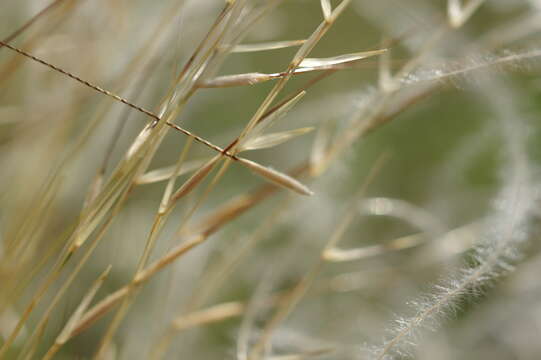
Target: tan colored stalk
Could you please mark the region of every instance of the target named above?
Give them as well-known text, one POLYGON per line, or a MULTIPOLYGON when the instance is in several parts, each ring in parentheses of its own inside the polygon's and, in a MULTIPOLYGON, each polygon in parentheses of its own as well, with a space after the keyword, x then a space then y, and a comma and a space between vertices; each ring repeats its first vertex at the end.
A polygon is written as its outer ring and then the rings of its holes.
MULTIPOLYGON (((349 210, 342 221, 342 223, 331 237, 327 244, 321 252, 320 257, 295 286, 278 308, 264 327, 261 335, 253 346, 248 355, 248 360, 257 360, 261 358, 262 352, 270 341, 274 331, 285 319, 304 296, 319 274, 325 263, 324 253, 327 248, 338 241, 353 218, 350 214, 354 211, 349 210)), ((362 196, 368 187, 380 171, 386 160, 385 154, 377 160, 361 186, 356 197, 362 196)), ((355 201, 352 206, 356 205, 355 201)))
POLYGON ((80 318, 86 310, 90 303, 110 272, 111 266, 108 266, 106 270, 97 278, 91 287, 90 287, 73 314, 67 322, 60 334, 57 337, 53 345, 49 349, 43 358, 43 360, 51 360, 54 356, 67 341, 73 329, 73 326, 78 322, 80 318))

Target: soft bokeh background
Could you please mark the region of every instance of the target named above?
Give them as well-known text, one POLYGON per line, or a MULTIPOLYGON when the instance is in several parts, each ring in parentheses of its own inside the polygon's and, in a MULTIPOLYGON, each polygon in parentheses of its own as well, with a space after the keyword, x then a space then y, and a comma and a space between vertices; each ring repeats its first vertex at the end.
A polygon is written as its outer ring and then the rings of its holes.
MULTIPOLYGON (((539 127, 541 85, 536 57, 485 67, 499 57, 539 49, 540 5, 534 0, 486 1, 465 25, 422 50, 428 38, 446 22, 446 1, 354 0, 309 56, 326 57, 379 48, 386 39, 401 38, 392 45, 392 68, 397 69, 421 51, 428 51, 419 69, 409 79, 420 83, 404 90, 405 95, 436 84, 434 91, 343 152, 320 178, 305 181, 316 195, 305 198, 284 189, 231 223, 144 286, 119 329, 108 357, 118 359, 146 359, 172 320, 185 312, 193 298, 204 286, 209 270, 238 253, 245 242, 275 213, 277 218, 258 235, 257 242, 198 308, 230 301, 248 301, 290 288, 312 268, 324 246, 356 200, 355 196, 380 158, 386 160, 363 194, 366 198, 383 197, 407 202, 447 231, 478 222, 511 203, 498 203, 499 195, 513 176, 514 149, 522 153, 535 185, 540 154, 539 127), (437 81, 429 80, 441 74, 475 66, 484 68, 437 81)), ((3 259, 0 273, 5 279, 17 276, 16 271, 30 271, 75 223, 92 180, 103 161, 112 138, 118 137, 106 170, 109 175, 148 120, 142 115, 4 47, 0 52, 0 235, 5 244, 36 208, 36 197, 51 173, 70 152, 88 124, 103 116, 83 147, 65 167, 59 191, 34 234, 32 246, 18 259, 3 259), (116 125, 125 115, 129 117, 120 135, 115 135, 116 125)), ((223 6, 223 1, 66 0, 13 41, 14 45, 148 109, 155 109, 223 6), (140 64, 125 73, 139 53, 143 53, 140 64), (164 21, 176 5, 178 10, 169 24, 164 21), (140 51, 150 38, 156 47, 140 51)), ((470 248, 489 235, 474 230, 453 242, 438 233, 419 246, 355 261, 325 264, 308 293, 274 332, 269 358, 324 348, 337 349, 318 358, 366 358, 366 349, 383 343, 396 316, 416 313, 409 301, 431 293, 435 284, 459 274, 456 270, 472 262, 470 248)), ((528 241, 520 244, 516 270, 483 287, 479 293, 460 297, 454 312, 445 314, 433 331, 421 330, 410 357, 420 359, 538 359, 541 355, 541 297, 538 276, 540 263, 536 221, 520 229, 528 241)), ((131 280, 165 186, 165 182, 138 186, 96 250, 51 317, 36 358, 48 348, 96 277, 111 263, 112 271, 97 295, 96 302, 131 280)), ((378 83, 378 57, 362 60, 356 68, 339 71, 315 85, 275 129, 286 130, 304 126, 346 128, 349 119, 370 103, 378 83)), ((274 84, 270 82, 251 86, 198 90, 176 122, 222 147, 238 135, 274 84)), ((235 359, 241 316, 214 323, 176 333, 166 356, 171 359, 235 359)), ((307 38, 323 19, 319 2, 314 0, 285 0, 251 29, 242 42, 246 43, 307 38)), ((344 248, 380 244, 422 230, 394 217, 357 215, 339 244, 344 248)), ((264 180, 234 163, 191 220, 194 225, 226 200, 264 184, 264 180)), ((279 72, 285 69, 297 49, 230 54, 218 73, 279 72)), ((247 158, 286 172, 310 156, 316 131, 279 146, 246 154, 247 158)), ((51 2, 39 0, 4 0, 0 6, 0 34, 6 36, 51 2)), ((90 358, 111 319, 110 314, 66 344, 57 358, 90 358)), ((0 334, 5 337, 45 276, 42 270, 14 303, 1 303, 0 334)), ((155 260, 182 239, 173 235, 196 198, 194 194, 176 207, 151 257, 155 260)), ((149 168, 153 169, 174 164, 187 138, 180 133, 169 132, 149 168)), ((34 312, 16 344, 22 344, 73 266, 73 262, 34 312)), ((255 341, 273 312, 261 306, 251 327, 250 342, 255 341)), ((295 75, 282 94, 289 94, 315 75, 295 75)), ((212 151, 194 143, 189 159, 209 158, 212 151)), ((529 196, 533 202, 537 194, 534 187, 529 196)))

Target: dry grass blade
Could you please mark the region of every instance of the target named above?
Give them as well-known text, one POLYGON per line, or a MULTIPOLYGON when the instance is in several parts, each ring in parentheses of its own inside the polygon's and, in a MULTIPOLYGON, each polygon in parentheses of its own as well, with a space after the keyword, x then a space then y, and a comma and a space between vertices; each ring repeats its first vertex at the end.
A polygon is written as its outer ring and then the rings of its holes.
POLYGON ((269 128, 273 125, 279 120, 285 117, 288 113, 298 102, 306 93, 306 91, 301 91, 296 95, 292 98, 285 102, 280 106, 272 110, 275 111, 270 112, 268 116, 263 117, 253 128, 246 138, 239 144, 239 147, 242 148, 243 144, 250 139, 258 136, 265 130, 269 128))
POLYGON ((318 128, 310 155, 310 174, 315 177, 321 174, 323 170, 323 166, 325 162, 326 153, 332 138, 332 129, 333 125, 330 121, 326 121, 325 123, 318 128))
POLYGON ((217 209, 210 215, 203 219, 196 228, 195 234, 200 233, 206 236, 210 236, 218 230, 224 225, 241 215, 264 200, 277 191, 277 189, 274 185, 266 184, 255 192, 247 194, 243 194, 232 199, 217 209))
POLYGON ((105 270, 94 283, 87 292, 81 301, 79 305, 66 324, 43 359, 46 360, 52 359, 55 354, 57 353, 61 346, 65 344, 71 337, 74 327, 78 323, 99 289, 102 285, 107 277, 111 269, 111 265, 105 270))
POLYGON ((305 66, 299 67, 290 72, 264 73, 257 72, 240 74, 218 76, 217 78, 207 79, 198 83, 196 87, 203 88, 222 88, 254 85, 272 80, 280 79, 292 75, 299 75, 313 72, 331 70, 345 70, 355 68, 356 62, 357 61, 365 58, 356 58, 352 57, 349 61, 345 58, 341 62, 337 58, 333 64, 332 58, 322 59, 306 59, 310 61, 306 64, 312 62, 314 66, 305 66))
POLYGON ((318 357, 324 355, 334 352, 336 350, 333 348, 320 348, 322 349, 311 350, 296 354, 283 355, 275 356, 271 356, 267 359, 272 360, 302 360, 314 357, 318 357))
POLYGON ((186 195, 190 192, 200 183, 204 180, 204 179, 214 167, 214 166, 220 158, 220 156, 216 156, 211 159, 186 181, 171 197, 171 202, 175 202, 182 197, 186 195))
POLYGON ((247 306, 243 303, 235 301, 233 302, 223 303, 206 309, 181 316, 175 319, 172 324, 175 330, 179 331, 210 323, 224 320, 233 317, 240 316, 244 311, 247 306))
POLYGON ((333 57, 325 58, 306 58, 299 63, 299 67, 304 68, 313 68, 328 67, 341 64, 346 63, 352 62, 371 57, 383 54, 388 50, 386 49, 378 49, 380 50, 367 51, 348 54, 341 55, 333 57))
POLYGON ((246 166, 254 172, 269 181, 302 195, 313 195, 313 192, 303 184, 291 177, 285 174, 243 158, 238 158, 238 161, 242 164, 246 166))
POLYGON ((162 270, 177 259, 205 241, 207 236, 201 235, 197 235, 173 248, 169 252, 159 259, 152 263, 143 270, 139 272, 132 282, 124 286, 111 294, 94 306, 83 315, 72 331, 71 338, 85 330, 110 311, 129 295, 134 286, 138 286, 149 280, 151 277, 162 270))
MULTIPOLYGON (((136 179, 135 184, 139 185, 150 184, 163 181, 170 179, 173 175, 175 171, 175 165, 174 165, 152 170, 142 175, 136 179)), ((185 162, 180 168, 176 175, 177 177, 191 172, 199 168, 210 159, 200 159, 198 160, 193 160, 185 162)))
POLYGON ((254 52, 261 51, 266 51, 279 49, 298 46, 302 45, 306 40, 291 40, 287 41, 280 41, 260 43, 249 44, 245 44, 237 45, 231 49, 231 52, 236 53, 254 52))
POLYGON ((399 85, 393 77, 391 70, 391 51, 384 52, 379 58, 378 75, 378 84, 381 91, 388 94, 398 90, 399 85))
POLYGON ((357 260, 382 255, 390 252, 408 249, 418 246, 426 242, 427 238, 421 234, 412 235, 401 237, 380 245, 375 245, 351 249, 343 249, 336 247, 326 249, 323 254, 323 259, 330 262, 341 262, 357 260))
POLYGON ((158 120, 157 116, 150 111, 143 108, 134 104, 119 96, 111 92, 89 82, 52 64, 45 61, 35 56, 28 53, 21 49, 12 46, 6 42, 0 41, 0 45, 18 53, 28 58, 60 73, 92 89, 110 97, 120 102, 137 110, 138 111, 158 120))
POLYGON ((277 77, 269 74, 255 72, 253 73, 248 73, 231 75, 227 75, 221 76, 198 83, 197 86, 203 88, 220 88, 240 86, 253 85, 271 80, 277 77))
POLYGON ((331 0, 321 0, 321 6, 324 18, 326 21, 330 21, 331 19, 332 11, 331 0))
POLYGON ((239 150, 240 151, 252 150, 263 149, 273 147, 283 143, 291 139, 305 134, 313 130, 313 127, 306 127, 287 131, 268 134, 257 137, 252 139, 250 137, 239 150))
MULTIPOLYGON (((541 109, 531 105, 530 79, 539 69, 541 50, 532 42, 540 31, 541 5, 533 0, 501 7, 485 1, 494 29, 488 31, 474 15, 484 7, 485 0, 445 0, 436 7, 430 0, 415 0, 399 11, 380 1, 322 0, 301 5, 283 0, 174 1, 170 4, 117 1, 100 8, 82 0, 43 0, 49 7, 22 9, 33 17, 0 43, 7 61, 0 64, 1 103, 0 118, 0 163, 8 165, 0 179, 0 242, 0 340, 0 359, 73 358, 94 354, 98 360, 119 358, 218 358, 237 345, 236 360, 298 360, 358 357, 380 359, 416 356, 415 337, 440 326, 444 317, 462 303, 470 303, 492 280, 511 271, 520 255, 539 268, 541 260, 522 245, 533 238, 539 217, 538 175, 528 149, 536 146, 535 121, 520 122, 541 109), (370 337, 389 314, 378 303, 407 303, 385 289, 400 289, 404 297, 441 274, 444 280, 415 301, 412 316, 398 318, 378 346, 351 345, 351 329, 370 337), (396 127, 367 139, 360 156, 356 144, 424 99, 441 97, 413 117, 416 124, 397 124, 411 130, 405 139, 396 138, 396 127), (368 164, 389 146, 396 150, 397 159, 385 172, 377 198, 367 198, 367 188, 386 159, 382 155, 370 170, 368 164), (444 115, 457 107, 452 93, 466 89, 467 96, 458 96, 459 122, 443 127, 433 123, 433 110, 444 115), (121 265, 116 285, 101 296, 108 270, 95 280, 111 257, 121 265), (344 240, 361 240, 353 227, 360 214, 372 222, 360 235, 371 242, 348 246, 344 240), (283 171, 287 155, 277 147, 287 142, 287 151, 304 159, 294 171, 283 171), (73 62, 64 55, 83 49, 100 61, 73 62), (270 277, 261 277, 262 264, 279 261, 284 267, 270 277), (318 124, 312 149, 306 148, 308 138, 293 140, 311 130, 306 124, 318 124), (268 161, 244 155, 244 151, 268 149, 268 161), (438 221, 441 214, 448 224, 469 224, 450 231, 438 221), (310 101, 290 113, 310 88, 310 101), (296 195, 311 195, 316 183, 319 196, 309 201, 296 195), (333 83, 322 87, 319 81, 336 73, 333 83), (207 342, 224 332, 237 337, 207 342), (79 300, 67 316, 64 309, 74 298, 79 300), (341 13, 349 18, 342 26, 334 26, 341 13), (218 146, 197 134, 216 136, 218 146), (362 269, 352 269, 354 259, 364 261, 362 269), (495 119, 483 119, 485 104, 495 119), (494 199, 495 190, 501 187, 507 195, 494 199), (428 206, 430 213, 401 199, 428 206), (115 36, 95 41, 100 32, 115 36), (364 179, 358 190, 353 183, 358 176, 364 179), (144 123, 127 124, 128 115, 144 123), (331 324, 332 331, 311 331, 331 324), (13 320, 1 317, 13 308, 13 320), (321 44, 323 57, 312 51, 321 44), (479 21, 458 33, 470 20, 479 21), (353 23, 361 27, 341 33, 353 23), (420 138, 443 140, 419 143, 420 138), (133 126, 121 134, 123 123, 133 126), (421 174, 424 180, 402 174, 421 174), (337 309, 349 316, 334 316, 337 309)), ((458 320, 472 333, 485 333, 503 320, 498 300, 489 302, 488 325, 467 314, 458 320)), ((486 295, 520 295, 538 285, 533 278, 486 295)), ((490 333, 496 340, 513 341, 510 352, 525 353, 524 343, 507 336, 521 324, 490 333)), ((456 332, 454 325, 421 349, 455 351, 445 341, 456 332)), ((493 349, 475 346, 485 339, 477 337, 462 353, 491 354, 493 349)), ((17 23, 19 9, 9 5, 5 11, 16 11, 6 24, 17 23)))
MULTIPOLYGON (((322 256, 323 260, 334 262, 339 262, 355 260, 380 255, 389 252, 407 249, 418 246, 428 241, 438 238, 445 229, 438 220, 430 213, 423 209, 401 200, 385 198, 373 198, 362 200, 359 205, 359 209, 362 215, 381 216, 388 216, 397 218, 421 230, 423 235, 417 234, 398 238, 386 243, 370 246, 348 249, 342 249, 336 246, 345 229, 343 226, 339 226, 340 231, 329 243, 322 256)), ((347 214, 348 222, 351 222, 351 214, 347 214)), ((345 226, 349 226, 346 222, 345 226)))
POLYGON ((453 28, 458 28, 462 26, 484 2, 484 0, 468 0, 467 4, 463 5, 461 0, 448 0, 447 5, 447 10, 448 14, 449 22, 453 28))
MULTIPOLYGON (((10 45, 0 40, 0 46, 4 46, 9 49, 22 55, 49 68, 74 80, 98 92, 126 105, 144 114, 153 119, 153 122, 149 129, 153 128, 155 124, 161 120, 161 117, 154 113, 129 101, 122 97, 114 93, 89 82, 77 76, 42 59, 28 53, 20 49, 10 45)), ((218 152, 222 152, 222 149, 206 140, 198 136, 183 128, 168 121, 164 123, 170 127, 192 138, 196 141, 218 152)), ((149 135, 144 132, 140 135, 149 135)), ((135 146, 131 149, 136 149, 139 147, 135 146)), ((141 136, 140 140, 141 142, 144 136, 141 136)))
POLYGON ((244 139, 261 120, 271 105, 278 95, 283 89, 291 77, 294 71, 302 61, 311 51, 330 28, 338 16, 343 12, 350 2, 352 0, 343 0, 336 8, 331 15, 330 21, 325 21, 319 25, 297 52, 286 69, 284 77, 281 78, 269 93, 238 137, 238 143, 232 148, 234 154, 237 150, 237 146, 242 143, 244 139))
POLYGON ((178 258, 205 241, 206 237, 203 235, 198 235, 180 244, 176 247, 171 250, 165 255, 150 265, 142 271, 138 273, 135 279, 134 284, 140 284, 146 281, 155 274, 170 264, 178 258))
MULTIPOLYGON (((2 40, 3 42, 8 43, 10 42, 20 35, 25 31, 32 25, 41 18, 56 7, 66 0, 55 0, 36 14, 31 18, 24 24, 12 33, 2 40)), ((0 48, 2 47, 0 44, 0 48)))

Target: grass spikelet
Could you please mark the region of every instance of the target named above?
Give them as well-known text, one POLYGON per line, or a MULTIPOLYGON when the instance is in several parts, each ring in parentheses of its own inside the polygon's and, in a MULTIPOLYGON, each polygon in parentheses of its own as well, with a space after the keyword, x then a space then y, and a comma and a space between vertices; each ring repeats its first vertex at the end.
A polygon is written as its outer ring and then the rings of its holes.
POLYGON ((380 50, 366 51, 336 56, 328 58, 307 58, 303 59, 299 66, 303 68, 309 68, 328 67, 356 61, 367 58, 380 55, 386 52, 388 49, 382 49, 380 50))
POLYGON ((265 51, 280 49, 291 47, 299 46, 303 44, 306 40, 289 40, 287 41, 278 41, 261 43, 245 44, 237 45, 231 49, 231 52, 236 53, 252 52, 265 51))
POLYGON ((263 149, 273 147, 283 143, 291 139, 305 134, 313 130, 313 128, 309 127, 307 128, 302 128, 281 132, 268 134, 264 135, 251 139, 247 140, 239 150, 239 151, 254 150, 263 149))
POLYGON ((220 304, 204 310, 179 317, 174 320, 173 323, 174 328, 178 331, 198 326, 217 321, 220 321, 232 317, 238 316, 243 313, 245 306, 244 304, 237 302, 226 303, 220 304))
POLYGON ((197 85, 204 88, 219 88, 239 86, 246 85, 253 85, 264 82, 268 81, 274 78, 274 77, 268 74, 260 73, 245 73, 247 74, 228 75, 222 76, 209 80, 207 80, 197 85))
MULTIPOLYGON (((139 185, 150 184, 167 180, 171 178, 175 172, 175 165, 171 165, 173 166, 169 166, 153 170, 146 173, 137 178, 136 183, 139 185)), ((200 160, 191 160, 182 165, 176 175, 178 177, 196 170, 210 160, 208 159, 200 160)))
POLYGON ((313 192, 303 184, 291 177, 283 173, 279 172, 275 170, 261 165, 249 160, 243 158, 239 158, 239 162, 247 167, 255 173, 261 176, 267 180, 280 186, 293 191, 299 194, 313 196, 313 192))
POLYGON ((171 201, 175 202, 192 191, 196 186, 202 182, 212 169, 213 169, 220 157, 216 156, 206 162, 202 167, 201 167, 184 183, 180 187, 171 197, 171 201))

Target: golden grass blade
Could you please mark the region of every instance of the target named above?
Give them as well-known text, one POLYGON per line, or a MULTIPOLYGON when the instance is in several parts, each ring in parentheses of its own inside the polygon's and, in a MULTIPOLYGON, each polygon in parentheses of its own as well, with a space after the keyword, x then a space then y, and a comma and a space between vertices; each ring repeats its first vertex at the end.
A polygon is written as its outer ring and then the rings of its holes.
MULTIPOLYGON (((255 125, 250 133, 247 137, 248 139, 261 134, 264 130, 269 128, 279 120, 285 117, 288 113, 298 102, 306 93, 306 91, 301 91, 301 92, 286 102, 281 106, 267 116, 263 118, 255 125)), ((238 146, 242 147, 242 143, 238 146)), ((246 138, 244 141, 248 141, 246 138)))
POLYGON ((69 336, 73 330, 75 325, 81 318, 83 314, 86 310, 92 301, 97 292, 103 284, 108 276, 112 267, 110 264, 103 273, 99 277, 88 291, 62 331, 57 338, 56 342, 60 344, 64 344, 69 338, 69 336))
POLYGON ((350 249, 344 249, 337 247, 326 249, 323 254, 324 260, 331 262, 344 262, 363 259, 378 256, 386 253, 408 249, 418 246, 426 242, 427 238, 421 234, 416 234, 412 235, 406 236, 389 241, 388 243, 350 249))
POLYGON ((385 53, 388 49, 378 49, 380 50, 367 51, 348 54, 341 55, 333 57, 325 58, 306 58, 299 63, 299 67, 306 68, 310 68, 327 67, 355 61, 379 55, 385 53))
POLYGON ((218 230, 227 223, 238 217, 273 194, 277 190, 275 186, 266 183, 261 189, 252 193, 240 195, 232 199, 217 209, 210 215, 204 218, 195 229, 195 233, 200 233, 209 236, 218 230))
POLYGON ((335 9, 332 13, 330 19, 321 23, 298 50, 283 75, 272 89, 259 107, 241 133, 238 138, 238 143, 232 149, 234 154, 237 150, 237 146, 241 144, 246 136, 250 134, 253 129, 260 121, 278 95, 283 89, 291 77, 294 71, 302 61, 311 51, 330 28, 334 22, 334 21, 344 10, 350 2, 352 0, 343 0, 335 9))
POLYGON ((210 323, 219 321, 238 316, 244 312, 246 306, 243 302, 234 301, 213 306, 209 308, 177 317, 172 323, 174 329, 179 331, 210 323))
POLYGON ((464 23, 468 21, 475 11, 483 4, 484 0, 469 0, 466 5, 462 4, 462 0, 448 0, 447 5, 447 10, 449 22, 453 28, 457 28, 461 27, 464 23))
POLYGON ((253 52, 262 51, 266 51, 279 49, 298 46, 302 45, 306 40, 291 40, 287 41, 280 41, 260 43, 236 45, 230 52, 237 53, 253 52))
MULTIPOLYGON (((269 185, 264 185, 258 190, 248 195, 242 195, 234 199, 226 204, 204 220, 199 227, 202 231, 195 235, 187 241, 178 245, 158 260, 147 267, 144 271, 140 272, 135 280, 136 285, 147 281, 154 275, 183 255, 202 243, 212 234, 232 219, 238 217, 249 209, 258 204, 276 192, 276 187, 269 185)), ((73 337, 85 330, 106 314, 123 300, 128 294, 132 284, 128 284, 108 296, 90 309, 81 319, 73 331, 72 336, 73 337)), ((291 172, 297 175, 304 173, 307 170, 307 166, 301 166, 291 172)))
POLYGON ((164 256, 158 260, 151 264, 142 271, 138 273, 135 279, 134 284, 140 284, 146 281, 156 273, 161 270, 181 256, 188 252, 193 248, 201 244, 206 240, 206 236, 201 235, 197 235, 192 238, 191 239, 180 244, 176 247, 171 250, 164 256))
POLYGON ((307 187, 298 181, 291 177, 285 174, 272 169, 261 165, 252 161, 242 158, 238 158, 239 162, 244 165, 257 174, 261 176, 267 180, 302 195, 313 195, 313 192, 307 187))
POLYGON ((230 75, 226 75, 207 80, 197 84, 198 87, 205 88, 219 88, 240 86, 249 85, 253 85, 271 80, 277 77, 270 74, 260 73, 255 72, 253 73, 249 73, 230 75))
POLYGON ((332 10, 331 1, 329 0, 321 0, 321 6, 324 18, 326 21, 330 21, 331 20, 332 10))
POLYGON ((174 202, 186 195, 194 189, 200 182, 204 180, 204 179, 214 167, 216 163, 220 158, 220 156, 216 156, 211 159, 193 175, 173 194, 171 198, 171 202, 174 202))
POLYGON ((384 93, 389 94, 399 89, 399 85, 393 76, 391 70, 391 51, 387 51, 379 57, 378 70, 378 81, 379 89, 384 93))
MULTIPOLYGON (((141 185, 150 184, 167 180, 173 176, 175 168, 175 165, 169 166, 153 170, 146 173, 137 178, 135 182, 137 185, 141 185)), ((201 166, 210 159, 200 159, 188 161, 181 166, 178 173, 176 175, 177 177, 191 172, 201 167, 201 166)))
POLYGON ((328 150, 332 135, 332 125, 330 121, 327 121, 319 127, 315 137, 311 153, 310 154, 310 174, 313 176, 318 176, 323 172, 327 150, 328 150))
MULTIPOLYGON (((174 166, 173 171, 169 179, 163 194, 158 213, 164 215, 170 208, 169 206, 171 197, 174 187, 177 176, 178 177, 183 165, 184 165, 185 159, 188 154, 190 149, 193 142, 193 138, 188 138, 187 142, 186 142, 177 162, 174 166)), ((157 218, 155 221, 159 221, 157 218)))
POLYGON ((70 335, 70 339, 74 337, 85 330, 120 302, 128 293, 128 287, 124 287, 111 294, 94 306, 83 315, 74 327, 70 335))
MULTIPOLYGON (((268 73, 259 73, 259 72, 239 74, 221 76, 203 81, 197 84, 197 87, 202 88, 222 88, 242 86, 248 86, 282 78, 291 75, 298 75, 316 71, 335 70, 344 70, 354 68, 354 64, 357 59, 353 59, 353 60, 338 62, 334 64, 330 62, 328 63, 321 61, 319 65, 315 66, 305 66, 294 69, 291 73, 286 72, 268 73)), ((310 61, 323 60, 326 59, 306 59, 310 61)))
POLYGON ((268 134, 257 137, 252 139, 248 139, 244 145, 240 149, 240 151, 253 150, 263 149, 273 147, 283 143, 291 139, 305 134, 313 130, 313 127, 306 127, 287 131, 268 134))
POLYGON ((55 0, 47 6, 41 10, 20 27, 5 38, 2 41, 6 43, 9 43, 25 31, 32 25, 41 18, 56 7, 66 0, 55 0))
POLYGON ((302 360, 314 357, 318 357, 324 355, 334 352, 336 350, 333 348, 320 348, 322 349, 311 350, 300 353, 294 354, 274 356, 270 356, 267 360, 302 360))
POLYGON ((43 359, 46 360, 52 359, 59 349, 63 345, 71 338, 71 334, 75 326, 79 321, 90 304, 97 292, 103 284, 111 269, 111 265, 109 265, 105 271, 98 277, 89 289, 72 315, 56 339, 54 343, 46 354, 43 359))

